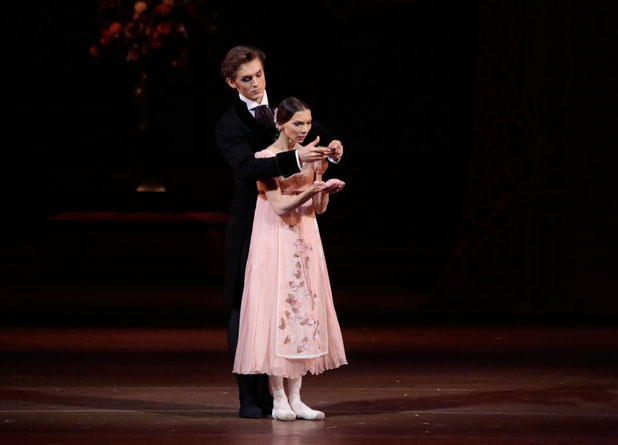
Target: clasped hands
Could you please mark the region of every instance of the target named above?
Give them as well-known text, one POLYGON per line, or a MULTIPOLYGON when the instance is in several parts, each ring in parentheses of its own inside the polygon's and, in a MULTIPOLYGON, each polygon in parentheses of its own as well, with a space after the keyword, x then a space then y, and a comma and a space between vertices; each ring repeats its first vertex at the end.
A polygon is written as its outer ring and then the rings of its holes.
POLYGON ((316 145, 319 143, 320 137, 318 136, 314 141, 305 146, 298 149, 298 155, 301 162, 313 162, 328 158, 332 159, 333 161, 337 161, 343 156, 343 146, 340 140, 334 140, 326 147, 316 145))

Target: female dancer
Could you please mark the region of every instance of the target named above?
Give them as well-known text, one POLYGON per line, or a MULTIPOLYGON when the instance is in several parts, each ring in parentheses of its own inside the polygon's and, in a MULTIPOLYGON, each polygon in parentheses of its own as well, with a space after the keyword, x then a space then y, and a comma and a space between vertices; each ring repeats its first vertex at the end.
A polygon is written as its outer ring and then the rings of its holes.
MULTIPOLYGON (((312 163, 303 163, 301 172, 286 178, 280 177, 258 183, 258 196, 246 269, 240 319, 239 337, 233 372, 240 374, 268 374, 274 401, 272 417, 279 420, 292 420, 296 419, 321 420, 325 418, 324 412, 311 409, 301 401, 300 392, 303 377, 308 371, 315 374, 347 364, 341 333, 334 307, 316 216, 326 210, 330 194, 340 191, 345 184, 337 178, 322 182, 322 175, 328 165, 325 160, 312 163), (289 381, 287 397, 283 384, 284 377, 289 381)), ((280 133, 276 141, 266 149, 256 153, 255 157, 271 157, 282 151, 295 149, 305 138, 311 126, 311 112, 306 103, 292 97, 281 102, 275 114, 275 120, 280 133)), ((318 144, 319 137, 312 144, 318 144)))

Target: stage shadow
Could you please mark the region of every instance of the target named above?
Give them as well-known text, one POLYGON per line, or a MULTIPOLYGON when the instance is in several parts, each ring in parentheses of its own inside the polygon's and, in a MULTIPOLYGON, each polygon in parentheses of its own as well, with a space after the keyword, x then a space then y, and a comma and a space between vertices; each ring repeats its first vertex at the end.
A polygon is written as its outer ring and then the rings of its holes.
POLYGON ((50 411, 54 409, 62 410, 63 408, 70 407, 87 411, 108 410, 131 411, 157 413, 172 416, 194 417, 198 418, 209 417, 237 417, 237 413, 218 405, 191 403, 180 403, 169 400, 161 400, 153 401, 123 398, 113 398, 97 396, 62 394, 61 392, 50 394, 42 391, 6 388, 2 388, 0 392, 0 399, 5 406, 15 404, 22 405, 24 410, 33 409, 37 406, 44 407, 50 411))
POLYGON ((580 403, 605 403, 609 404, 617 400, 616 388, 598 385, 589 386, 574 386, 502 391, 478 391, 465 394, 445 393, 439 396, 424 397, 414 396, 383 399, 367 399, 320 405, 319 409, 325 411, 329 417, 342 416, 376 414, 393 413, 411 411, 428 411, 450 409, 468 408, 477 406, 491 406, 493 411, 498 405, 514 405, 512 404, 543 406, 560 406, 564 407, 580 403))

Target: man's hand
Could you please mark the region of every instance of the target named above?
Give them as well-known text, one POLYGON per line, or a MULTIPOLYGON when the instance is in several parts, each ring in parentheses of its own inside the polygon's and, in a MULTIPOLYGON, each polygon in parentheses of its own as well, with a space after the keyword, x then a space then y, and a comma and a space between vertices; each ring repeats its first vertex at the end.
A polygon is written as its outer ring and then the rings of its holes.
POLYGON ((334 161, 338 161, 343 155, 343 146, 340 140, 334 140, 327 146, 330 150, 329 156, 328 157, 334 161))
POLYGON ((320 139, 318 135, 314 141, 305 146, 298 149, 298 155, 301 162, 314 162, 325 158, 330 155, 331 149, 326 147, 321 147, 317 146, 320 139))

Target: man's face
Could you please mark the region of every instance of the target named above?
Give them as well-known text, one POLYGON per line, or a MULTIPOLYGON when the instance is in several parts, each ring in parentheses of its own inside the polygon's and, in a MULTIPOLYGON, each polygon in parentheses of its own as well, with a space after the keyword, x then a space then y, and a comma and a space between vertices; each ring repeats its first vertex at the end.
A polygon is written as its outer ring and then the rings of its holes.
POLYGON ((234 79, 226 78, 226 81, 230 87, 236 89, 240 94, 246 98, 261 104, 264 93, 266 84, 264 70, 260 59, 257 58, 249 62, 242 64, 236 73, 234 79))

